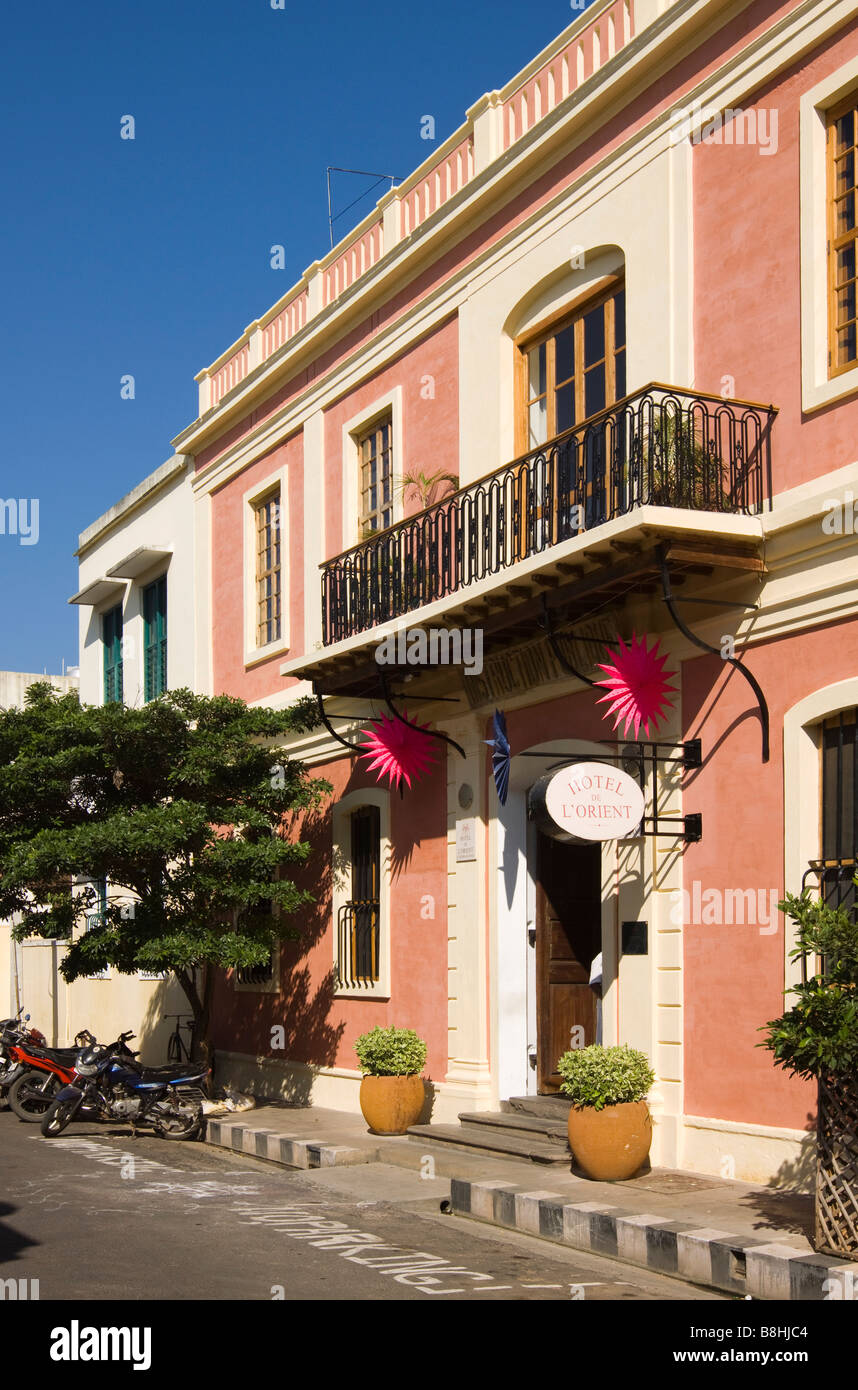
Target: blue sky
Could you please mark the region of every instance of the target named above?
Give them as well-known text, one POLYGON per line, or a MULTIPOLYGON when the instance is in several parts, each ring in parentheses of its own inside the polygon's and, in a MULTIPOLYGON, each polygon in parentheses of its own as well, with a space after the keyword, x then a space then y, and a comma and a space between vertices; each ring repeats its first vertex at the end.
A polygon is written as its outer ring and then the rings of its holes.
MULTIPOLYGON (((272 6, 269 0, 4 0, 0 84, 4 214, 0 222, 0 268, 5 326, 0 354, 0 392, 5 430, 0 466, 0 499, 26 499, 24 533, 31 524, 30 498, 39 501, 38 542, 0 533, 0 669, 55 672, 77 660, 77 611, 65 602, 77 587, 76 543, 79 532, 171 454, 170 440, 196 416, 196 373, 216 357, 329 247, 325 171, 329 164, 407 175, 434 147, 419 137, 421 116, 433 115, 440 144, 484 91, 500 86, 577 16, 568 0, 437 0, 424 4, 387 0, 272 6), (275 242, 286 247, 286 269, 271 270, 268 251, 275 242), (135 377, 135 400, 122 400, 119 384, 126 373, 135 377), (136 139, 120 139, 121 117, 135 118, 136 139)), ((335 211, 362 192, 369 180, 341 179, 334 185, 335 211)), ((367 212, 384 185, 335 224, 338 239, 367 212)))

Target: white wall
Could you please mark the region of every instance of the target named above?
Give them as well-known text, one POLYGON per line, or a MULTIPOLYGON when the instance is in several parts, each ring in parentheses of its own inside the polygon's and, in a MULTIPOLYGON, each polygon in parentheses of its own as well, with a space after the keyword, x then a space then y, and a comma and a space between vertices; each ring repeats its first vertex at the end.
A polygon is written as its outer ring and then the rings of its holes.
MULTIPOLYGON (((93 526, 85 533, 87 544, 80 553, 79 590, 106 576, 108 570, 141 546, 173 552, 167 562, 159 561, 135 579, 124 583, 123 605, 124 633, 123 680, 125 705, 138 706, 144 702, 142 589, 166 571, 167 577, 167 676, 169 688, 195 687, 195 625, 194 578, 195 522, 190 470, 186 468, 160 489, 146 492, 137 503, 123 511, 121 503, 105 516, 106 524, 92 540, 93 526)), ((80 687, 82 703, 101 704, 103 699, 103 653, 100 624, 104 613, 120 601, 116 596, 95 607, 80 605, 80 687)), ((130 497, 144 492, 145 483, 130 497)))

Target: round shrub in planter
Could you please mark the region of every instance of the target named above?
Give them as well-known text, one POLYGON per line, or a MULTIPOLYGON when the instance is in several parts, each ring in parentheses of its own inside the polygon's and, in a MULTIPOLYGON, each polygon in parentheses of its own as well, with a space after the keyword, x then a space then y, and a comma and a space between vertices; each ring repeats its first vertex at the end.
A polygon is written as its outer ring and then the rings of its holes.
POLYGON ((613 1181, 628 1179, 638 1171, 648 1156, 652 1140, 652 1121, 645 1098, 656 1076, 645 1055, 627 1046, 614 1047, 592 1046, 566 1052, 558 1061, 558 1070, 563 1078, 560 1090, 573 1101, 568 1120, 569 1143, 576 1160, 587 1175, 594 1180, 613 1181))
POLYGON ((363 1116, 372 1132, 383 1135, 403 1134, 419 1119, 425 1099, 425 1088, 421 1073, 426 1061, 427 1046, 413 1030, 375 1027, 372 1031, 363 1034, 355 1041, 355 1050, 364 1076, 360 1087, 360 1103, 363 1116))

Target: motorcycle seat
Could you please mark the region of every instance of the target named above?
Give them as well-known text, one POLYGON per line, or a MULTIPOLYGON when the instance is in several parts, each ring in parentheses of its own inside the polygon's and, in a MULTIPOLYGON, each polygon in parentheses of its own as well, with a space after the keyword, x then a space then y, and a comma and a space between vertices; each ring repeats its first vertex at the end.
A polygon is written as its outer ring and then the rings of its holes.
POLYGON ((32 1045, 28 1046, 21 1044, 33 1057, 40 1057, 56 1061, 60 1063, 66 1063, 75 1062, 81 1050, 75 1047, 69 1048, 53 1048, 32 1045))
POLYGON ((164 1081, 183 1078, 191 1080, 199 1080, 205 1073, 205 1069, 196 1064, 178 1065, 174 1063, 162 1066, 154 1067, 143 1067, 141 1075, 141 1080, 164 1081))

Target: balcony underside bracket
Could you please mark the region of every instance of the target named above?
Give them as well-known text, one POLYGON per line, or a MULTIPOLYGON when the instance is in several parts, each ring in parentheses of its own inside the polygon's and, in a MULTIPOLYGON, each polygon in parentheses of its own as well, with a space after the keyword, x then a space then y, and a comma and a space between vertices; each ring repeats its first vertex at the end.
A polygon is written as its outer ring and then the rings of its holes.
MULTIPOLYGON (((546 633, 552 651, 558 662, 565 671, 592 688, 595 686, 595 682, 578 670, 570 663, 561 650, 553 626, 547 599, 547 595, 543 594, 542 598, 543 612, 541 621, 546 633)), ((575 640, 573 637, 568 640, 575 640)))
POLYGON ((765 764, 770 758, 770 721, 768 705, 763 690, 754 675, 735 657, 724 657, 719 649, 706 642, 691 631, 678 612, 676 604, 687 601, 672 594, 670 576, 665 548, 660 545, 658 552, 661 575, 663 598, 676 627, 690 642, 706 652, 720 657, 731 664, 744 678, 750 685, 757 699, 761 723, 762 739, 762 760, 765 764))
POLYGON ((388 678, 382 674, 381 679, 384 700, 394 717, 411 729, 421 732, 427 736, 444 742, 453 748, 465 759, 467 755, 462 747, 449 736, 437 730, 432 730, 413 723, 403 716, 393 703, 393 698, 405 698, 394 696, 390 693, 388 678))
POLYGON ((363 746, 354 743, 346 739, 335 730, 331 723, 324 706, 324 699, 322 693, 316 692, 317 703, 321 720, 327 730, 334 739, 343 746, 356 753, 361 754, 366 751, 363 746))

